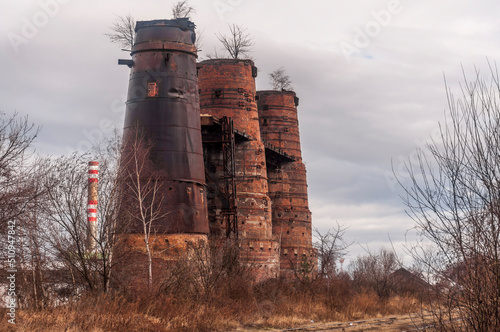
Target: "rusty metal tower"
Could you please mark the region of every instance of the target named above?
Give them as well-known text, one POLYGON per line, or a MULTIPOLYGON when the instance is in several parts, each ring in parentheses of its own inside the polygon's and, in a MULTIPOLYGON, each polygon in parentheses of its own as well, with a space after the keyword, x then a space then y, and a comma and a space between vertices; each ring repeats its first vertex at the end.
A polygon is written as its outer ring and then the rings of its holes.
MULTIPOLYGON (((161 171, 161 219, 153 224, 151 232, 155 238, 155 258, 167 260, 174 259, 174 253, 180 253, 187 244, 200 241, 206 241, 209 230, 208 222, 205 177, 200 121, 199 98, 197 83, 195 35, 195 25, 187 19, 138 21, 135 28, 135 40, 129 60, 119 60, 119 64, 127 65, 131 70, 130 75, 123 136, 125 147, 140 131, 140 137, 145 139, 151 146, 150 157, 155 169, 161 171)), ((127 245, 140 251, 145 242, 140 225, 132 224, 125 233, 127 245)))

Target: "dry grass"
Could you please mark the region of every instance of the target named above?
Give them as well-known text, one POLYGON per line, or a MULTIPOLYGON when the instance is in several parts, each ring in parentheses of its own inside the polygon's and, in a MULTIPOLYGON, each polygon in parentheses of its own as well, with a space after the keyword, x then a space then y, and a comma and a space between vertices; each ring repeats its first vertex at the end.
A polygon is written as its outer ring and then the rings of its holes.
MULTIPOLYGON (((87 296, 74 303, 59 307, 40 311, 18 310, 16 331, 66 331, 70 332, 83 331, 228 331, 243 327, 266 327, 283 328, 322 321, 342 321, 380 316, 390 314, 402 314, 418 310, 418 304, 414 299, 396 296, 382 301, 373 293, 359 293, 345 300, 342 310, 332 310, 328 307, 325 295, 315 295, 308 292, 294 291, 291 286, 283 285, 281 289, 274 290, 274 294, 263 296, 262 289, 257 289, 249 298, 236 300, 215 294, 209 299, 177 299, 169 295, 161 294, 132 298, 116 295, 87 296)), ((15 331, 4 319, 0 324, 0 331, 15 331)))
POLYGON ((69 332, 86 331, 231 331, 243 328, 287 328, 317 322, 346 321, 391 315, 404 314, 419 311, 421 303, 411 296, 392 296, 381 299, 373 289, 356 289, 349 278, 345 276, 323 280, 319 279, 309 283, 289 282, 273 279, 255 286, 244 268, 236 269, 234 264, 225 264, 232 268, 214 280, 205 282, 204 286, 186 269, 172 270, 175 274, 169 277, 168 287, 158 292, 95 294, 88 294, 65 305, 42 310, 26 309, 18 309, 16 330, 4 319, 0 321, 0 331, 65 331, 69 332))

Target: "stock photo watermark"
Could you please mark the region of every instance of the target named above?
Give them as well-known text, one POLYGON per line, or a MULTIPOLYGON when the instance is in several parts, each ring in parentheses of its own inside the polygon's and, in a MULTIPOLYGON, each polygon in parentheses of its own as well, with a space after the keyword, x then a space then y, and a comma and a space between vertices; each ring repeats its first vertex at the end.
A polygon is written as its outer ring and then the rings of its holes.
POLYGON ((19 53, 21 45, 24 45, 37 36, 40 30, 44 28, 50 21, 50 19, 55 17, 60 11, 62 6, 67 4, 72 0, 38 0, 39 9, 31 15, 21 17, 20 22, 21 20, 20 28, 15 32, 11 31, 6 35, 15 53, 19 53))
POLYGON ((217 14, 221 20, 225 20, 225 15, 233 11, 242 4, 245 0, 217 0, 213 2, 213 5, 217 14))
POLYGON ((8 230, 7 235, 7 271, 7 290, 6 295, 7 319, 10 324, 15 324, 16 322, 17 294, 16 289, 16 272, 17 274, 16 249, 17 245, 16 238, 16 222, 13 220, 9 220, 7 226, 8 230))
POLYGON ((356 27, 354 35, 351 41, 342 41, 339 46, 342 53, 348 62, 350 62, 352 56, 361 54, 363 49, 367 47, 371 44, 372 40, 380 35, 384 28, 390 25, 394 16, 401 14, 404 8, 400 0, 390 0, 387 4, 385 9, 381 9, 370 13, 372 19, 367 22, 361 27, 356 27))

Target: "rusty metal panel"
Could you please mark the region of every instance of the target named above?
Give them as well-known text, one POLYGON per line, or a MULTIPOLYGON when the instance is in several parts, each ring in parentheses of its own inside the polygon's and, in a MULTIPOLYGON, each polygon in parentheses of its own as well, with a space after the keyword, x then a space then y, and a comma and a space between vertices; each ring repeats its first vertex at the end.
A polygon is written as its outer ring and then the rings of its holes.
MULTIPOLYGON (((132 134, 139 130, 153 145, 150 158, 155 161, 155 167, 162 171, 162 212, 167 215, 153 226, 155 233, 209 233, 208 224, 204 166, 200 119, 199 98, 197 82, 195 37, 194 24, 186 19, 137 21, 135 41, 131 54, 133 60, 126 63, 131 65, 124 129, 124 142, 128 141, 132 134)), ((132 226, 131 232, 140 230, 132 226)))

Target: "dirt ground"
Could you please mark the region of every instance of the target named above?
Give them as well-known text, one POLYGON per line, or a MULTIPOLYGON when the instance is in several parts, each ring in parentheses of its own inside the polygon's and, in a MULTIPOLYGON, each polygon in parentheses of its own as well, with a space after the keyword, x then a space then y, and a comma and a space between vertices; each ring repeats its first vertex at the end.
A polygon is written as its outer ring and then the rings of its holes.
POLYGON ((363 320, 348 322, 313 323, 304 326, 287 329, 256 329, 248 328, 236 330, 239 332, 267 332, 271 331, 280 332, 292 332, 313 331, 317 332, 322 331, 348 331, 352 332, 377 331, 395 332, 406 331, 424 331, 432 326, 430 322, 430 316, 414 315, 404 315, 402 316, 389 316, 381 318, 363 320))

